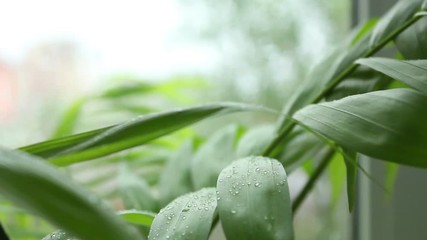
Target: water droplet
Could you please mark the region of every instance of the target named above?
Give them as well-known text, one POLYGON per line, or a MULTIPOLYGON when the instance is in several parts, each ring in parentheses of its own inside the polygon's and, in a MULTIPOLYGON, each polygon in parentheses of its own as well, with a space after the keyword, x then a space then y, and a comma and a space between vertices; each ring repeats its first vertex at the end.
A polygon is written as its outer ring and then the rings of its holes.
POLYGON ((231 212, 232 214, 236 214, 238 212, 235 210, 231 210, 231 212))
POLYGON ((190 211, 190 208, 185 208, 181 211, 183 212, 187 212, 190 211))
POLYGON ((185 220, 186 218, 186 216, 182 216, 182 219, 185 220))
POLYGON ((169 239, 171 237, 168 235, 167 234, 166 239, 169 239))
POLYGON ((223 182, 223 179, 219 179, 219 182, 223 182))
POLYGON ((260 168, 257 167, 255 170, 256 172, 260 172, 260 168))
POLYGON ((254 184, 255 187, 260 187, 261 184, 257 182, 257 183, 254 184))
POLYGON ((205 207, 204 210, 207 211, 210 209, 207 207, 205 207))

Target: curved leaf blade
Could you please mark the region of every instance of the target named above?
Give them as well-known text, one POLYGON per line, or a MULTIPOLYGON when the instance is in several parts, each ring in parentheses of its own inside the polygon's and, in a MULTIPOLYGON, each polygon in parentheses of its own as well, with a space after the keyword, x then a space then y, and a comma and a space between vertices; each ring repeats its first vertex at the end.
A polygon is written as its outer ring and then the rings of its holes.
POLYGON ((403 32, 395 39, 395 44, 401 54, 407 59, 427 59, 427 34, 425 30, 427 27, 427 18, 424 17, 412 26, 403 32))
POLYGON ((145 211, 131 210, 124 210, 117 213, 125 220, 130 223, 143 226, 150 227, 154 219, 155 215, 154 213, 149 212, 145 211))
POLYGON ((421 0, 414 0, 412 1, 398 1, 380 20, 375 27, 372 33, 369 44, 371 48, 380 42, 406 22, 408 20, 412 18, 417 11, 421 9, 421 0))
POLYGON ((35 144, 20 148, 23 151, 48 158, 51 163, 61 166, 69 165, 75 163, 100 157, 123 150, 144 144, 150 141, 202 120, 209 117, 230 113, 242 111, 261 111, 270 112, 272 111, 262 107, 251 105, 232 103, 217 104, 207 105, 146 115, 129 121, 125 123, 63 138, 35 144))
POLYGON ((159 212, 159 213, 155 218, 150 229, 149 240, 173 239, 178 240, 182 239, 189 240, 207 240, 216 211, 217 205, 216 192, 215 188, 205 188, 195 192, 184 195, 174 200, 159 212))
POLYGON ((393 89, 380 91, 357 95, 330 102, 308 106, 296 113, 294 117, 299 123, 320 133, 346 148, 372 157, 403 164, 420 167, 427 167, 427 148, 427 123, 427 96, 410 89, 393 89))
POLYGON ((273 139, 275 134, 275 127, 271 125, 265 125, 255 128, 253 128, 247 132, 245 134, 240 140, 238 144, 236 152, 238 158, 242 158, 244 157, 251 156, 260 155, 263 151, 273 139))
POLYGON ((93 195, 85 191, 75 183, 71 181, 63 174, 45 162, 35 157, 19 152, 7 150, 0 148, 0 193, 6 198, 18 206, 39 216, 67 232, 81 239, 104 239, 114 240, 143 239, 134 228, 128 225, 100 200, 93 195))
POLYGON ((392 78, 402 82, 426 94, 427 94, 427 60, 422 60, 402 61, 393 59, 385 58, 366 58, 364 59, 358 59, 357 63, 367 66, 373 69, 391 77, 392 78))
POLYGON ((228 240, 256 240, 260 239, 267 240, 288 240, 293 239, 293 220, 286 174, 284 169, 281 163, 272 159, 261 157, 249 157, 235 161, 221 172, 217 183, 218 199, 218 209, 221 222, 226 236, 228 240))

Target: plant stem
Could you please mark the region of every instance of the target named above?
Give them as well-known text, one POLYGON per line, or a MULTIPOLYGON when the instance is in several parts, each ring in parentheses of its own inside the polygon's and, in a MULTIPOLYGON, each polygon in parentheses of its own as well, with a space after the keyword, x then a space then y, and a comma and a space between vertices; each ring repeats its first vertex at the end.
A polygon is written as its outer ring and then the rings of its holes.
POLYGON ((335 151, 332 149, 328 149, 326 153, 323 155, 320 163, 317 167, 314 172, 310 177, 310 178, 302 190, 298 195, 294 201, 292 207, 292 209, 294 213, 295 214, 298 209, 303 202, 306 197, 313 187, 315 183, 324 171, 330 162, 335 151))
MULTIPOLYGON (((402 32, 415 23, 421 18, 426 15, 422 12, 414 15, 411 19, 407 21, 399 28, 394 31, 386 37, 376 45, 365 53, 362 57, 363 58, 369 57, 375 54, 396 37, 402 32)), ((336 86, 355 71, 360 64, 354 63, 346 68, 335 77, 331 80, 331 84, 328 86, 314 98, 311 104, 314 104, 319 102, 336 86)), ((263 156, 267 156, 272 157, 271 155, 278 146, 291 131, 292 131, 296 124, 297 123, 293 122, 283 128, 282 128, 280 132, 266 149, 263 153, 263 156)))

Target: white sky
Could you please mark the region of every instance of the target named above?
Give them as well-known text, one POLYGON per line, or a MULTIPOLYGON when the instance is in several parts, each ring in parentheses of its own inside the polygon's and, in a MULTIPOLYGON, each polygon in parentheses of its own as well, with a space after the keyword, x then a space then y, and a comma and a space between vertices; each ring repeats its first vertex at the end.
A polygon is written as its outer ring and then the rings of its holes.
POLYGON ((65 39, 71 39, 76 41, 100 60, 100 71, 104 74, 116 72, 125 72, 149 76, 167 76, 173 73, 201 71, 212 64, 215 57, 213 50, 202 46, 194 46, 177 42, 173 35, 174 31, 180 26, 182 19, 182 13, 178 5, 172 0, 113 0, 105 1, 93 0, 89 1, 79 0, 70 1, 58 0, 0 0, 0 59, 6 59, 13 62, 19 62, 26 50, 40 42, 65 39))

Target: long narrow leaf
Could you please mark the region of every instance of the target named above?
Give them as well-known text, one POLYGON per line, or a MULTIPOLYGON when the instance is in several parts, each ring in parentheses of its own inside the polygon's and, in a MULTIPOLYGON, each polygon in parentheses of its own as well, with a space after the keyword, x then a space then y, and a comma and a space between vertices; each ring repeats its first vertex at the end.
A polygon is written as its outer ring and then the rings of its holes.
POLYGON ((357 95, 330 102, 308 106, 296 113, 293 118, 303 125, 326 136, 345 148, 377 158, 398 163, 420 167, 427 167, 427 123, 427 96, 410 89, 393 89, 357 95))
POLYGON ((426 94, 427 94, 427 60, 422 60, 402 61, 393 59, 385 58, 368 58, 364 59, 359 59, 357 62, 360 64, 365 65, 380 72, 389 76, 392 78, 402 82, 426 94))
POLYGON ((129 226, 100 200, 95 196, 85 191, 66 176, 47 163, 35 157, 19 152, 4 149, 0 149, 0 193, 7 199, 18 206, 43 218, 52 224, 81 239, 127 240, 132 239, 143 239, 136 231, 133 227, 129 226))
POLYGON ((143 226, 150 227, 154 219, 155 215, 154 213, 148 212, 146 211, 130 210, 119 211, 118 213, 123 219, 130 223, 143 226))
POLYGON ((137 118, 125 123, 72 136, 35 144, 21 148, 19 149, 30 153, 48 158, 51 163, 62 166, 96 158, 133 147, 144 144, 154 139, 171 133, 177 130, 212 116, 241 111, 260 110, 270 112, 270 110, 257 106, 232 103, 223 103, 221 104, 207 105, 183 109, 148 115, 137 118))
POLYGON ((416 12, 421 9, 421 1, 417 0, 409 1, 405 0, 403 1, 398 1, 398 3, 393 6, 391 10, 386 13, 380 20, 374 29, 370 40, 369 44, 371 48, 398 28, 405 22, 413 17, 416 12))

